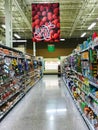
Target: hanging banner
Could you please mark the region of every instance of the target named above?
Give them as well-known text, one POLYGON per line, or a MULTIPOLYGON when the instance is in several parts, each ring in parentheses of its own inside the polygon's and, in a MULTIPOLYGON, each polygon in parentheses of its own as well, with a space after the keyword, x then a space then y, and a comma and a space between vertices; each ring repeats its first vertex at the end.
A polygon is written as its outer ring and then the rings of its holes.
POLYGON ((42 3, 40 4, 32 4, 32 36, 33 34, 32 39, 32 41, 35 42, 41 42, 39 41, 48 42, 59 42, 60 38, 60 23, 59 8, 59 3, 50 3, 44 4, 46 3, 42 4, 42 3))

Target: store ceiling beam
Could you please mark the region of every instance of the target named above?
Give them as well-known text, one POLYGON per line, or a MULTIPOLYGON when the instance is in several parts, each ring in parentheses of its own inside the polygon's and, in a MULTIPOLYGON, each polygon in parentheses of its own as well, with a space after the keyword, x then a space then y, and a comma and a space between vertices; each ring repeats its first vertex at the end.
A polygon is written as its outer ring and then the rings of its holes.
POLYGON ((30 30, 27 28, 12 28, 15 30, 21 30, 19 31, 24 30, 30 30))
POLYGON ((69 11, 73 10, 73 11, 77 9, 78 11, 80 8, 79 6, 78 8, 72 7, 73 8, 69 7, 71 8, 65 7, 60 9, 62 11, 69 11))
MULTIPOLYGON (((72 29, 70 33, 70 37, 71 37, 76 27, 79 20, 83 14, 83 12, 86 7, 87 6, 88 6, 91 1, 87 0, 85 0, 82 5, 82 7, 81 7, 79 12, 74 23, 72 27, 72 29)), ((92 5, 93 4, 94 5, 90 8, 94 9, 95 7, 94 8, 96 1, 97 0, 93 1, 92 5)))
POLYGON ((94 5, 94 9, 93 7, 91 11, 89 14, 82 22, 82 25, 81 27, 82 29, 85 24, 85 20, 86 22, 92 15, 93 14, 96 7, 96 2, 94 5))
POLYGON ((32 30, 31 25, 28 20, 20 6, 17 0, 14 0, 14 1, 17 6, 20 12, 22 18, 23 17, 27 25, 31 32, 32 30))
POLYGON ((80 19, 83 12, 85 8, 88 3, 89 0, 85 1, 87 0, 85 0, 83 4, 82 3, 82 7, 81 7, 79 12, 74 23, 72 27, 72 29, 70 33, 70 37, 71 37, 76 27, 79 20, 80 19))

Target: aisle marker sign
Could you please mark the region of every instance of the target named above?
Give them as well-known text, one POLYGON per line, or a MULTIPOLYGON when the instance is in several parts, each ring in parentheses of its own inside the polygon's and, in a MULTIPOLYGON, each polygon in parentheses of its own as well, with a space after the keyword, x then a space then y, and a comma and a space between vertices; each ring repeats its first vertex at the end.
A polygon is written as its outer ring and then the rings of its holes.
POLYGON ((48 47, 48 52, 54 52, 55 50, 55 45, 53 44, 49 44, 48 47))
POLYGON ((38 3, 36 4, 32 4, 32 41, 35 42, 41 42, 39 41, 48 42, 59 42, 60 38, 60 22, 59 7, 59 3, 47 3, 41 4, 43 3, 39 4, 38 3))

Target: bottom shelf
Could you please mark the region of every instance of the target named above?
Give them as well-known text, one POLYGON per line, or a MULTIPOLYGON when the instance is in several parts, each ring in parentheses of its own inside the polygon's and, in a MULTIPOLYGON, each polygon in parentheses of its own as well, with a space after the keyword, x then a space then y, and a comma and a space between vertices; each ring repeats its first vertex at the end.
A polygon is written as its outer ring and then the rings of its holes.
MULTIPOLYGON (((41 78, 38 78, 37 80, 30 83, 28 86, 27 85, 25 91, 17 95, 17 96, 12 99, 12 100, 10 100, 9 102, 7 102, 7 104, 4 107, 6 108, 3 108, 3 111, 2 110, 0 110, 0 122, 11 111, 11 109, 13 109, 15 105, 26 95, 26 93, 30 91, 31 88, 34 86, 41 78)), ((1 108, 0 108, 1 109, 1 108)))
POLYGON ((92 125, 90 121, 83 112, 78 104, 78 103, 74 97, 70 89, 67 84, 67 83, 64 78, 63 76, 63 80, 72 98, 78 110, 83 118, 89 129, 90 130, 96 130, 98 129, 94 128, 93 123, 92 125))
POLYGON ((40 78, 35 81, 30 82, 30 83, 26 88, 24 92, 25 94, 30 91, 30 90, 40 79, 40 78))
POLYGON ((9 113, 11 109, 24 97, 24 96, 23 92, 22 94, 15 98, 18 98, 16 99, 11 103, 12 102, 8 102, 10 103, 9 107, 10 106, 7 110, 6 108, 6 111, 1 113, 3 114, 0 115, 0 122, 8 113, 8 111, 9 113))

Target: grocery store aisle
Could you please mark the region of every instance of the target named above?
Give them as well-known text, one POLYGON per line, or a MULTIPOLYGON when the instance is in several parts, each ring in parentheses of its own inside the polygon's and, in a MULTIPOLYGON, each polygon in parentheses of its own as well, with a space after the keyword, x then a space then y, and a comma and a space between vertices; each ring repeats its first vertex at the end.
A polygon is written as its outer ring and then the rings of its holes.
POLYGON ((46 75, 48 76, 44 76, 42 80, 33 87, 29 92, 16 106, 2 121, 0 125, 0 130, 88 130, 88 129, 82 118, 76 108, 71 98, 69 93, 64 84, 62 80, 55 75, 50 75, 52 76, 46 75))

